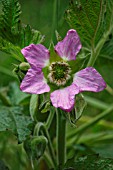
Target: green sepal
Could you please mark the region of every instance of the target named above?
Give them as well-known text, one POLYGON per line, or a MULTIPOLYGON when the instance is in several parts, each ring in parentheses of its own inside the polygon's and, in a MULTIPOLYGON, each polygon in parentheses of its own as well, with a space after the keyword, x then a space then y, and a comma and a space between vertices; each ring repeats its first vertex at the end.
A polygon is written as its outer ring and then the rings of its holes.
POLYGON ((62 37, 60 35, 57 30, 55 32, 57 41, 62 41, 62 37))
POLYGON ((37 160, 42 156, 43 156, 45 150, 48 142, 46 137, 42 136, 37 136, 39 137, 35 136, 34 137, 27 139, 24 143, 24 148, 30 160, 32 157, 32 160, 38 159, 37 160))
POLYGON ((16 74, 16 75, 21 83, 21 81, 22 81, 26 73, 26 71, 24 71, 20 70, 19 66, 17 65, 16 64, 14 70, 13 68, 13 73, 16 74))
POLYGON ((50 97, 49 93, 44 96, 43 97, 41 103, 40 101, 39 110, 42 112, 40 113, 45 113, 49 111, 50 111, 51 104, 50 100, 50 97), (44 99, 44 97, 45 97, 45 98, 44 99))
POLYGON ((29 63, 25 62, 20 63, 19 65, 13 64, 15 67, 13 70, 13 71, 17 76, 20 81, 20 83, 23 79, 25 75, 30 67, 29 63))
POLYGON ((81 51, 77 56, 76 60, 72 61, 74 60, 68 61, 68 63, 70 66, 72 70, 72 73, 70 74, 73 74, 77 72, 81 69, 82 69, 86 60, 86 58, 83 52, 81 51))
POLYGON ((50 63, 58 61, 63 61, 61 57, 56 53, 54 49, 54 45, 53 42, 51 42, 49 47, 50 55, 50 63))
POLYGON ((44 76, 46 79, 47 81, 49 72, 48 66, 43 68, 42 67, 42 71, 44 75, 44 76))
POLYGON ((20 36, 19 42, 19 46, 21 46, 21 48, 25 47, 31 44, 40 44, 44 42, 45 36, 41 35, 41 33, 37 30, 32 29, 30 25, 23 25, 25 26, 21 25, 20 36))
POLYGON ((81 116, 84 110, 84 108, 85 108, 87 103, 86 102, 83 95, 81 93, 76 96, 76 100, 74 108, 70 113, 67 113, 67 117, 70 123, 74 125, 76 124, 76 122, 81 116))
POLYGON ((41 112, 43 113, 47 113, 45 112, 50 111, 50 107, 51 105, 49 100, 45 105, 44 110, 43 108, 41 112))

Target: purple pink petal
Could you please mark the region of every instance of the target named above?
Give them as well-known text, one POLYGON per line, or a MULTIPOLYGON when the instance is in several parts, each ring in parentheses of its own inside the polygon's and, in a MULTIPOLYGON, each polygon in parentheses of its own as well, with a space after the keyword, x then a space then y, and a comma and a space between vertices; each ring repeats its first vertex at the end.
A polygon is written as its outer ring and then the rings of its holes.
POLYGON ((22 49, 21 51, 24 56, 31 66, 33 68, 37 68, 35 69, 39 68, 42 68, 46 66, 49 61, 49 57, 50 57, 48 49, 42 45, 40 44, 36 45, 32 44, 22 49))
POLYGON ((75 60, 76 58, 76 56, 80 50, 82 46, 80 40, 80 39, 76 31, 76 30, 71 29, 71 30, 68 31, 66 36, 62 41, 58 42, 56 46, 55 45, 55 50, 60 57, 66 60, 75 60))
POLYGON ((32 69, 29 69, 22 82, 20 86, 20 89, 24 92, 30 93, 33 94, 41 94, 47 92, 51 91, 50 90, 50 89, 46 82, 43 74, 41 70, 42 69, 36 70, 35 70, 31 68, 32 69))
POLYGON ((61 109, 66 111, 69 112, 73 109, 75 101, 75 94, 78 94, 79 93, 78 86, 77 88, 74 84, 72 85, 71 85, 65 88, 57 90, 51 93, 50 98, 52 103, 54 107, 58 108, 62 108, 61 109))
MULTIPOLYGON (((103 90, 106 86, 106 84, 101 75, 92 67, 88 67, 74 74, 73 83, 69 86, 62 89, 55 90, 55 91, 50 94, 50 98, 52 103, 54 107, 59 108, 60 108, 65 111, 69 112, 73 109, 75 101, 75 95, 83 91, 89 91, 98 92, 103 90)), ((24 56, 29 63, 31 67, 28 71, 23 80, 20 86, 20 89, 24 92, 30 93, 33 94, 40 94, 51 91, 50 90, 50 88, 46 82, 42 70, 42 68, 48 65, 50 56, 49 53, 48 49, 47 49, 42 45, 40 44, 36 45, 32 44, 22 49, 21 51, 24 56)), ((72 29, 68 31, 66 36, 62 41, 58 42, 55 48, 56 53, 63 59, 68 61, 71 60, 75 60, 77 55, 80 50, 82 46, 80 40, 80 39, 76 31, 72 29)))
POLYGON ((79 91, 81 92, 84 91, 88 91, 97 92, 101 91, 106 88, 106 84, 102 77, 95 69, 91 67, 88 67, 78 72, 74 75, 73 84, 74 84, 79 87, 79 91))

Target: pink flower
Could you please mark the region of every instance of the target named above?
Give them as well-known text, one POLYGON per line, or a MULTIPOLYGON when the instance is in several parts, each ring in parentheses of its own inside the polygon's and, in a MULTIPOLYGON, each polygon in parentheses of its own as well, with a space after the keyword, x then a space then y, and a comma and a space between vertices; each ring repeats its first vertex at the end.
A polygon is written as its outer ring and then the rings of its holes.
POLYGON ((72 69, 69 63, 70 60, 76 60, 76 56, 80 50, 82 46, 78 35, 76 31, 72 29, 68 31, 66 36, 62 41, 58 42, 54 49, 57 55, 60 56, 60 60, 56 61, 55 60, 53 55, 52 61, 51 63, 49 50, 41 44, 36 45, 32 44, 22 49, 22 53, 25 57, 26 59, 29 63, 31 67, 28 71, 23 80, 20 86, 20 89, 24 92, 35 94, 41 94, 46 92, 50 92, 50 98, 52 103, 54 107, 58 108, 58 107, 68 112, 72 110, 74 106, 75 102, 75 95, 81 92, 86 91, 98 92, 103 90, 106 86, 105 82, 99 73, 92 67, 88 67, 76 73, 72 74, 72 69), (55 86, 56 90, 52 92, 51 91, 51 84, 55 86), (47 74, 43 73, 43 68, 47 68, 47 74))

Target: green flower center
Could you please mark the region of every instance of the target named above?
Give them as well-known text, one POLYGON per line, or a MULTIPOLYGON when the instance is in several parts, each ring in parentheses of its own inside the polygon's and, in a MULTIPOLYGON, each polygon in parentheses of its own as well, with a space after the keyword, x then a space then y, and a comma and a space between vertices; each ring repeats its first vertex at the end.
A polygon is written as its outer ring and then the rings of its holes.
POLYGON ((71 78, 70 73, 71 73, 71 69, 67 63, 65 62, 53 62, 49 67, 49 73, 48 77, 50 82, 57 85, 57 86, 61 86, 66 84, 69 79, 71 78))

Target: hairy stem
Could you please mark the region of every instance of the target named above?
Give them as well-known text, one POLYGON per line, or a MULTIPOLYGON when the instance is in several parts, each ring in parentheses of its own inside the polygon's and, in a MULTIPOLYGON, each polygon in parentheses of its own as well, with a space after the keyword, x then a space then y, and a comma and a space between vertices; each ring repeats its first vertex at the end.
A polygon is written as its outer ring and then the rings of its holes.
POLYGON ((113 95, 113 89, 107 84, 106 90, 109 94, 113 95))
POLYGON ((53 107, 51 107, 49 115, 47 121, 45 125, 47 129, 49 129, 51 124, 54 117, 54 115, 55 111, 53 107))
POLYGON ((89 66, 93 66, 98 57, 103 46, 106 41, 106 39, 107 39, 109 34, 110 34, 112 30, 111 26, 110 28, 103 36, 98 43, 95 49, 94 47, 91 51, 91 56, 87 65, 89 68, 89 66))
POLYGON ((46 129, 45 127, 43 130, 44 135, 47 137, 48 141, 48 146, 49 152, 51 156, 51 158, 53 162, 54 167, 54 169, 56 165, 56 161, 53 147, 51 139, 49 134, 47 130, 46 129))
POLYGON ((60 164, 61 168, 64 164, 66 159, 66 120, 63 116, 63 112, 59 109, 57 110, 56 111, 57 123, 57 127, 56 131, 57 129, 56 135, 57 133, 57 140, 56 138, 57 142, 56 140, 57 148, 57 162, 59 166, 60 164))
POLYGON ((44 159, 46 162, 50 170, 51 169, 54 167, 55 169, 55 167, 51 159, 50 155, 46 152, 45 151, 43 158, 44 156, 44 159))

